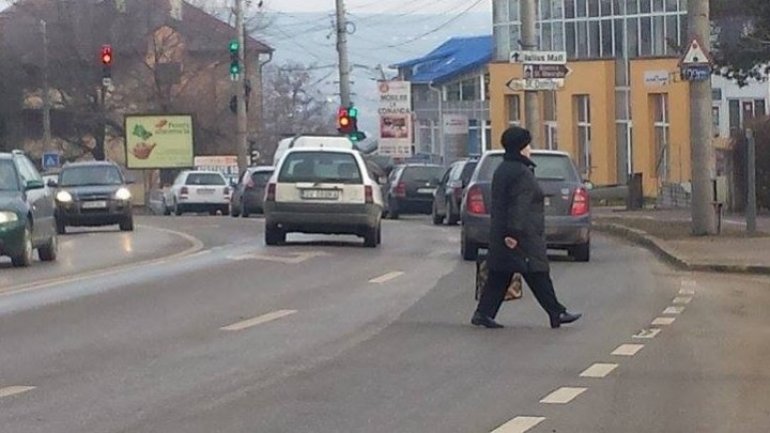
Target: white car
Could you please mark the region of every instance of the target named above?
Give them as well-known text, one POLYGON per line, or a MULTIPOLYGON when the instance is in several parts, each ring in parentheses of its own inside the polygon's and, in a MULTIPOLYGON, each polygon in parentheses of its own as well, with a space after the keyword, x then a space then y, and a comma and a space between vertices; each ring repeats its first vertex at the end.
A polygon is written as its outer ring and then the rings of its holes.
POLYGON ((366 164, 359 152, 347 149, 318 147, 314 148, 304 147, 287 150, 281 159, 276 170, 268 183, 264 208, 266 221, 265 238, 266 245, 278 245, 285 242, 287 233, 294 232, 314 234, 348 234, 363 237, 365 246, 373 248, 381 243, 381 224, 383 200, 379 185, 369 172, 366 164))
POLYGON ((171 187, 164 196, 164 214, 169 216, 172 212, 176 215, 181 215, 186 212, 209 212, 212 216, 220 212, 224 215, 229 215, 231 188, 225 178, 220 172, 212 171, 184 171, 179 174, 171 187))

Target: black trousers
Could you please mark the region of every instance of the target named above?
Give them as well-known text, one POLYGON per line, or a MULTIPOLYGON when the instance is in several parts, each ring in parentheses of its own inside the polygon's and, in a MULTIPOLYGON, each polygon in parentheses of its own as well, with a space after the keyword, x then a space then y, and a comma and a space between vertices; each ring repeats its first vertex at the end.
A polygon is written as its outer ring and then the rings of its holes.
MULTIPOLYGON (((481 296, 477 309, 478 312, 486 316, 494 319, 498 312, 504 299, 507 290, 515 273, 502 272, 498 272, 490 270, 485 288, 481 296)), ((535 273, 524 273, 522 275, 542 308, 552 317, 565 312, 566 308, 559 303, 555 293, 552 280, 549 272, 537 272, 535 273)))

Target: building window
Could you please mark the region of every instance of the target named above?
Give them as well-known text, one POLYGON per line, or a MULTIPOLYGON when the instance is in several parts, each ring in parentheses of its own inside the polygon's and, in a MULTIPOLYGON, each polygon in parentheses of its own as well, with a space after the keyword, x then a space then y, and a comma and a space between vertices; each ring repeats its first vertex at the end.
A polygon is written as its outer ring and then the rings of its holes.
POLYGON ((640 20, 640 56, 648 56, 652 55, 652 21, 651 17, 642 17, 640 20))
POLYGON ((510 0, 509 7, 509 20, 512 22, 518 22, 520 19, 520 0, 510 0))
POLYGON ((491 121, 487 120, 485 123, 485 129, 483 137, 482 148, 482 153, 487 151, 492 148, 492 126, 491 121))
POLYGON ((601 57, 606 58, 611 58, 615 55, 613 51, 614 46, 613 37, 613 20, 603 20, 601 23, 601 32, 602 38, 601 42, 602 48, 601 57))
POLYGON ((653 119, 654 123, 655 151, 655 162, 654 173, 659 182, 667 182, 669 178, 670 131, 668 99, 668 94, 655 94, 651 96, 654 105, 653 110, 654 114, 653 119))
POLYGON ((556 92, 551 91, 549 92, 543 92, 545 145, 545 148, 549 150, 558 150, 558 134, 557 111, 557 96, 556 92))
POLYGON ((445 101, 461 101, 461 83, 455 83, 449 84, 444 87, 445 91, 445 101))
POLYGON ((587 95, 577 95, 572 98, 574 98, 575 110, 577 114, 577 159, 578 167, 581 172, 586 178, 590 178, 591 172, 591 161, 592 157, 591 142, 591 120, 590 97, 587 95))
POLYGON ((714 137, 721 137, 721 129, 720 125, 721 117, 721 110, 719 106, 712 106, 712 133, 714 137))
POLYGON ((514 126, 512 125, 521 126, 521 110, 520 95, 510 95, 506 97, 507 103, 508 116, 508 121, 509 125, 514 126))
POLYGON ((474 76, 474 78, 463 80, 461 84, 461 94, 460 99, 463 101, 475 101, 480 99, 479 90, 478 78, 474 76))

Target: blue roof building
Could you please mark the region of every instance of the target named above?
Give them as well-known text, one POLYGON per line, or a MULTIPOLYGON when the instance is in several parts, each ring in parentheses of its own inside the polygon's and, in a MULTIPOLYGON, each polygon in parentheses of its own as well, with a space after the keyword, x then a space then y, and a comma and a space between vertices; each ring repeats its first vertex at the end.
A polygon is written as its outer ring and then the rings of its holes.
POLYGON ((417 153, 435 155, 447 164, 470 154, 478 154, 491 147, 491 131, 488 90, 489 77, 487 65, 494 57, 494 44, 492 36, 453 37, 424 56, 395 64, 390 67, 397 69, 399 78, 412 82, 412 98, 415 117, 415 149, 417 153))

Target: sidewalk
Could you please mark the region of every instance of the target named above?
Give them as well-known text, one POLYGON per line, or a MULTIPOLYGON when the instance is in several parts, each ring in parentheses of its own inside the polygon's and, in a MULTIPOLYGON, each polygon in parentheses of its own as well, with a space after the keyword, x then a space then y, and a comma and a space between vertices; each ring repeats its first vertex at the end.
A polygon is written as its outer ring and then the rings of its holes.
POLYGON ((690 210, 655 210, 627 211, 620 209, 595 207, 593 211, 593 219, 595 229, 617 235, 647 247, 680 268, 693 271, 712 271, 730 273, 770 274, 770 217, 764 216, 757 219, 758 236, 750 237, 745 234, 745 221, 739 216, 727 216, 723 221, 721 236, 697 237, 689 236, 690 210))

